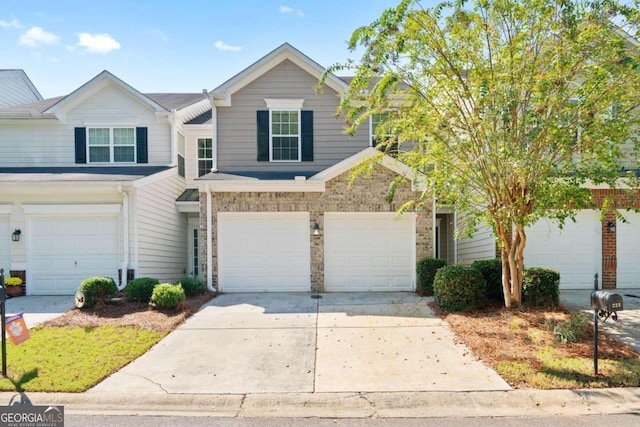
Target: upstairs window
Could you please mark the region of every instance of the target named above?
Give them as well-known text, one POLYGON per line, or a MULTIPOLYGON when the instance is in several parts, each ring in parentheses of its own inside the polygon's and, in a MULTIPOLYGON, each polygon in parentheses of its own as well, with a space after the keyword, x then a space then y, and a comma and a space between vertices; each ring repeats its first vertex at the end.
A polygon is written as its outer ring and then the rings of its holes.
POLYGON ((181 177, 185 178, 185 138, 182 133, 178 132, 177 135, 177 141, 178 169, 178 173, 181 177))
POLYGON ((389 128, 385 128, 385 124, 389 119, 389 113, 379 113, 377 114, 372 114, 370 120, 370 145, 373 147, 378 147, 378 149, 386 153, 397 153, 398 149, 397 138, 391 131, 389 128))
POLYGON ((198 138, 198 178, 211 172, 213 165, 213 159, 212 138, 198 138))
POLYGON ((88 163, 135 163, 136 145, 135 128, 87 128, 88 154, 88 163))
POLYGON ((300 110, 286 111, 270 111, 271 134, 270 155, 271 161, 300 161, 300 116, 300 110))

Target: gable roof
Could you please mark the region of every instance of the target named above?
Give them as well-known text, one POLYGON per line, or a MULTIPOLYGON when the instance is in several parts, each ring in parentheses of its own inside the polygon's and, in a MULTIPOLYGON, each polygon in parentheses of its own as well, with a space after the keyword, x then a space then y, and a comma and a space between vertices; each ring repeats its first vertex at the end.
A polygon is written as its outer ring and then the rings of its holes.
POLYGON ((15 105, 37 101, 43 99, 41 95, 27 75, 22 69, 0 69, 0 108, 15 105))
POLYGON ((167 113, 169 110, 141 93, 137 90, 109 72, 105 70, 53 105, 43 112, 43 114, 51 113, 56 114, 65 112, 87 99, 110 83, 115 85, 141 102, 146 104, 159 113, 167 113))
MULTIPOLYGON (((230 106, 232 95, 285 60, 289 60, 313 76, 319 79, 323 75, 326 69, 289 44, 285 43, 263 57, 210 92, 214 105, 219 106, 230 106)), ((348 85, 341 79, 331 74, 326 78, 326 85, 341 94, 348 89, 348 85)))

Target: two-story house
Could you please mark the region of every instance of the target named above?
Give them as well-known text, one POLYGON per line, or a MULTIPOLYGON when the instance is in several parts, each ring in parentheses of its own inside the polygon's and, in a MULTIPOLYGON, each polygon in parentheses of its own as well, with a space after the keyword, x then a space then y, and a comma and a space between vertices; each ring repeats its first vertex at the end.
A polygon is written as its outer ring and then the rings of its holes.
POLYGON ((167 282, 191 273, 205 278, 209 287, 225 291, 303 291, 414 290, 416 259, 433 253, 433 212, 428 208, 400 216, 395 212, 405 200, 420 196, 409 169, 387 156, 371 174, 350 183, 350 172, 363 159, 376 154, 370 129, 363 128, 355 136, 344 135, 342 121, 333 117, 347 82, 331 75, 321 95, 314 88, 325 69, 286 43, 208 94, 142 94, 106 70, 67 96, 0 108, 0 143, 6 154, 0 162, 0 237, 0 267, 26 279, 28 294, 72 294, 82 279, 95 275, 112 276, 124 286, 129 277, 151 276, 167 282), (387 196, 390 181, 400 173, 408 182, 398 187, 393 201, 387 196))

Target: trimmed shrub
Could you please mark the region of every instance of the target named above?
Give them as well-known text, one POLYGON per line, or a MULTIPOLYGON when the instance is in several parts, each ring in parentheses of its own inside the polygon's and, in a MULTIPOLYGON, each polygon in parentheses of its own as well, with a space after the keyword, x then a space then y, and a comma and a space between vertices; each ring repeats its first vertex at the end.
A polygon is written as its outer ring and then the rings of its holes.
POLYGON ((131 280, 127 285, 125 289, 125 295, 128 300, 149 303, 155 285, 160 284, 159 280, 154 278, 143 277, 131 280))
POLYGON ((97 304, 115 296, 118 291, 115 281, 111 278, 107 277, 97 276, 96 277, 86 278, 80 285, 79 290, 83 292, 85 299, 84 307, 90 308, 97 304))
POLYGON ((424 258, 417 262, 417 292, 422 295, 433 295, 433 284, 436 273, 439 269, 447 265, 447 261, 445 259, 437 258, 424 258))
POLYGON ((163 309, 175 309, 183 303, 185 299, 185 292, 181 286, 167 283, 159 284, 154 287, 150 300, 150 305, 156 308, 163 309))
POLYGON ((186 276, 173 283, 176 284, 180 284, 184 291, 187 296, 194 296, 198 294, 203 290, 204 286, 204 282, 200 278, 191 276, 186 276))
POLYGON ((574 343, 586 340, 590 335, 591 327, 588 318, 582 314, 574 314, 567 320, 556 324, 553 328, 554 340, 559 343, 574 343))
POLYGON ((504 302, 504 294, 502 284, 502 261, 499 259, 488 259, 484 260, 475 260, 470 266, 470 268, 478 270, 483 276, 486 286, 486 295, 488 299, 504 302))
POLYGON ((462 266, 446 266, 439 269, 436 274, 433 282, 434 300, 441 308, 451 311, 460 311, 469 308, 480 308, 484 306, 486 289, 485 282, 481 274, 477 269, 473 269, 462 266))
POLYGON ((560 274, 555 270, 543 268, 529 268, 524 270, 523 277, 523 285, 522 304, 531 307, 554 308, 559 304, 559 296, 560 274))

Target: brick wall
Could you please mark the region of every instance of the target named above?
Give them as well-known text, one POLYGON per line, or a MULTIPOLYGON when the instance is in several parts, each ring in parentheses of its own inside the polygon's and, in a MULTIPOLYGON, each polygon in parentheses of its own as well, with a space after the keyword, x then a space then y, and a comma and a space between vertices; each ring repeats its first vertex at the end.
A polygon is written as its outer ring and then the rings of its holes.
MULTIPOLYGON (((310 233, 315 222, 324 230, 324 212, 396 212, 406 200, 419 198, 420 192, 412 192, 409 183, 399 185, 396 191, 394 200, 390 202, 386 200, 387 191, 396 174, 383 166, 378 166, 370 176, 359 176, 351 186, 348 185, 350 172, 345 173, 326 183, 325 191, 321 193, 266 192, 212 193, 212 221, 210 225, 213 235, 211 260, 213 273, 213 285, 217 287, 217 240, 216 236, 218 212, 310 212, 310 233)), ((431 255, 433 251, 433 220, 432 203, 420 210, 416 223, 416 259, 431 255)), ((324 291, 324 235, 311 238, 311 281, 312 291, 319 292, 324 291)), ((206 194, 200 193, 201 242, 206 242, 206 194)), ((207 254, 205 245, 201 245, 202 271, 206 271, 207 254)))

